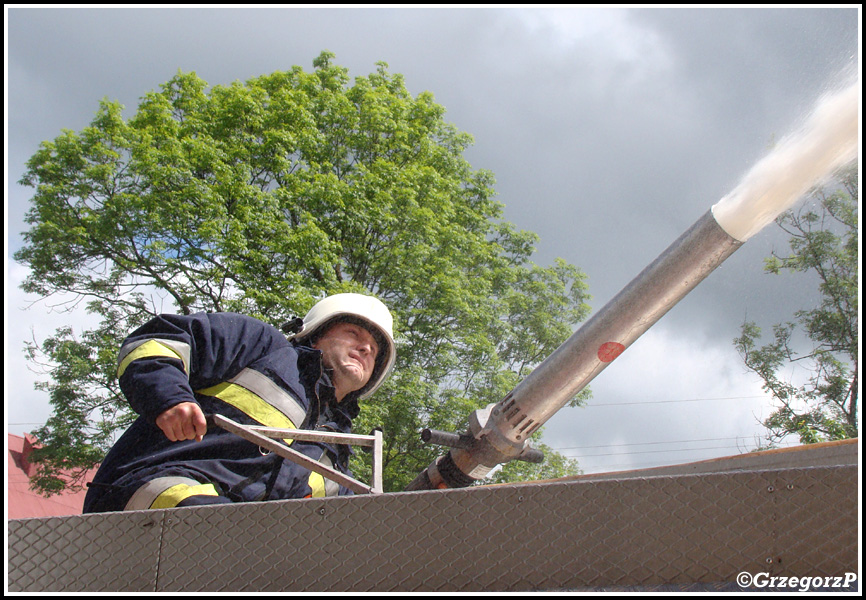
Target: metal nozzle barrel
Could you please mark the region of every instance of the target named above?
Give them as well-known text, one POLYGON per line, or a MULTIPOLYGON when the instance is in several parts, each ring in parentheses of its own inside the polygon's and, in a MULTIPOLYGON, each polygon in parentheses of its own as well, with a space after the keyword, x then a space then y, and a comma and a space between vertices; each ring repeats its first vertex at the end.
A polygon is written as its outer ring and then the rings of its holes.
POLYGON ((690 228, 607 304, 546 359, 501 401, 491 408, 482 429, 457 438, 469 438, 471 447, 456 447, 445 457, 439 457, 412 485, 423 485, 426 480, 436 486, 458 484, 466 478, 474 480, 484 476, 493 466, 515 459, 530 435, 566 404, 630 345, 744 243, 725 233, 709 211, 690 228), (464 477, 450 477, 450 465, 454 465, 464 477))

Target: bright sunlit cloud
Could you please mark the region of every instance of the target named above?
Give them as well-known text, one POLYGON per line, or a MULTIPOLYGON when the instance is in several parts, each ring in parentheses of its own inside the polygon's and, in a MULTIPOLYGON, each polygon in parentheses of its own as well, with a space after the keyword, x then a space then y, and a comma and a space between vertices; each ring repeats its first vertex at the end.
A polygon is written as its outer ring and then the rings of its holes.
POLYGON ((545 6, 541 7, 517 7, 510 9, 532 34, 545 36, 559 48, 563 50, 579 49, 603 56, 608 61, 612 59, 624 62, 640 62, 657 65, 667 63, 670 59, 661 38, 650 29, 638 25, 630 17, 628 9, 620 7, 545 6))

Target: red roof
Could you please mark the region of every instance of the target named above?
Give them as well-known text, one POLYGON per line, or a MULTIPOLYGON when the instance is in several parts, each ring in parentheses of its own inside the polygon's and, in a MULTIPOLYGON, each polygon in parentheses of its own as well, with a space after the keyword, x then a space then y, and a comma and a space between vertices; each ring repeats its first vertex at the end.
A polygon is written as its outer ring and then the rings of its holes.
MULTIPOLYGON (((67 492, 46 497, 29 489, 29 478, 35 473, 36 467, 28 462, 28 456, 39 442, 32 436, 27 434, 23 437, 7 433, 8 453, 7 484, 7 496, 8 506, 7 519, 17 519, 81 514, 86 490, 74 493, 67 492)), ((85 480, 90 481, 97 470, 93 469, 88 474, 85 480)))

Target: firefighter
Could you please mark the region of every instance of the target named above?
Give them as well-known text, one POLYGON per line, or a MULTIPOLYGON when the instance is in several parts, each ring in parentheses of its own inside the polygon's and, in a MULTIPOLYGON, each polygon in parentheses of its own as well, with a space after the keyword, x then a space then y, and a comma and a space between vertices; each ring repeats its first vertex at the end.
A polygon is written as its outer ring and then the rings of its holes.
MULTIPOLYGON (((222 429, 206 427, 205 414, 216 413, 244 424, 350 433, 353 418, 359 414, 359 401, 373 393, 389 375, 395 360, 391 314, 382 302, 373 297, 359 294, 336 294, 317 303, 302 320, 297 319, 283 332, 258 320, 234 313, 201 313, 189 316, 159 315, 132 333, 123 343, 119 356, 118 376, 122 393, 139 416, 113 446, 90 485, 83 505, 85 513, 350 494, 349 490, 222 429)), ((347 474, 351 449, 347 446, 289 440, 293 449, 347 474)))

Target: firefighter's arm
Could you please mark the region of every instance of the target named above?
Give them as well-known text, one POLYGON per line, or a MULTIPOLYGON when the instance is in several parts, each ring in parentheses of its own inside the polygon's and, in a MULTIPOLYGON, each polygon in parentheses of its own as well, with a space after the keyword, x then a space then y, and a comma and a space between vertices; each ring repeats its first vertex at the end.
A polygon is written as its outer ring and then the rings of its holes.
POLYGON ((199 439, 206 430, 203 412, 196 401, 194 390, 207 388, 225 381, 268 351, 273 343, 286 341, 276 329, 254 319, 228 313, 200 314, 192 315, 159 315, 132 333, 123 343, 118 356, 118 376, 121 389, 133 410, 161 429, 170 440, 199 439))
MULTIPOLYGON (((159 335, 147 335, 136 338, 128 338, 121 349, 119 360, 118 376, 121 390, 132 408, 150 422, 159 426, 171 440, 171 432, 179 427, 174 423, 178 413, 169 413, 164 420, 169 431, 156 421, 178 405, 195 403, 194 393, 189 381, 190 345, 186 340, 173 339, 159 335)), ((180 426, 179 434, 184 427, 180 426)))

